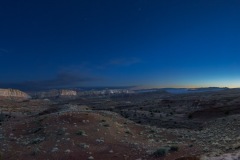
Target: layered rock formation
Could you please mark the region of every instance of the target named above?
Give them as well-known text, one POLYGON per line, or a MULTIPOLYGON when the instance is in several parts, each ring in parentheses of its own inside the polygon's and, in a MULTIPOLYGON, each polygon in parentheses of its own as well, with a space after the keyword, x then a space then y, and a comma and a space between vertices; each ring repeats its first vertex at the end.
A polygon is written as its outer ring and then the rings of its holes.
POLYGON ((77 96, 77 92, 73 90, 61 90, 59 91, 60 95, 61 96, 77 96))
POLYGON ((19 90, 13 89, 0 89, 0 97, 3 98, 16 98, 23 99, 27 99, 31 98, 28 94, 19 90))
POLYGON ((33 97, 40 98, 75 98, 77 96, 77 92, 73 90, 49 90, 51 91, 41 92, 35 93, 37 94, 33 97))
POLYGON ((81 96, 105 96, 112 95, 123 94, 127 94, 134 93, 133 91, 125 89, 112 89, 94 90, 79 91, 68 89, 56 89, 47 91, 39 92, 29 93, 31 94, 33 98, 38 98, 43 99, 48 98, 46 99, 65 98, 75 98, 81 96))

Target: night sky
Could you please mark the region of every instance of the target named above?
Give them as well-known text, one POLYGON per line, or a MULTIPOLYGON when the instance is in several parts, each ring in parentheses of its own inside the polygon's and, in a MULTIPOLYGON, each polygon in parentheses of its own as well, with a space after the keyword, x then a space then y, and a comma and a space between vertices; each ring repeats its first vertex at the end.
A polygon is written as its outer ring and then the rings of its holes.
POLYGON ((15 88, 36 89, 61 87, 104 86, 138 86, 161 87, 204 87, 213 86, 240 87, 240 0, 234 0, 74 0, 6 0, 0 2, 0 88, 10 87, 15 88))

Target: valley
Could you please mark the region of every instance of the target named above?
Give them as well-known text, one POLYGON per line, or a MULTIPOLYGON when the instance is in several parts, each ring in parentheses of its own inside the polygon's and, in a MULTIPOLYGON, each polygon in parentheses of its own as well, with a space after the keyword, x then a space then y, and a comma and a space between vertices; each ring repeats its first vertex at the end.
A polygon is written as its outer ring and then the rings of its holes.
POLYGON ((28 95, 22 99, 18 97, 14 98, 8 95, 0 98, 0 159, 63 159, 87 159, 100 159, 109 160, 113 159, 140 160, 156 159, 165 160, 201 160, 240 159, 240 89, 224 89, 224 90, 200 92, 174 94, 163 90, 159 90, 148 92, 123 92, 118 90, 117 94, 108 94, 113 92, 98 92, 99 94, 78 94, 78 92, 71 91, 67 92, 55 91, 53 96, 41 93, 41 97, 36 97, 37 94, 28 95), (58 92, 62 96, 57 96, 58 92), (42 95, 48 95, 46 98, 42 95))

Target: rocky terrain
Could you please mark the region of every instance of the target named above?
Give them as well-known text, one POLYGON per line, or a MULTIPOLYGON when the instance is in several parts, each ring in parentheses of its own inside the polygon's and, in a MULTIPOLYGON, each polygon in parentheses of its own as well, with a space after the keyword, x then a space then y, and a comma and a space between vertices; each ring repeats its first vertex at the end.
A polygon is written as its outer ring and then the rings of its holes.
POLYGON ((61 99, 61 101, 53 99, 33 99, 18 101, 7 99, 0 100, 0 159, 52 159, 56 160, 63 159, 84 159, 89 160, 94 159, 115 160, 149 160, 153 159, 168 160, 240 160, 240 89, 231 89, 211 92, 184 94, 173 94, 160 91, 145 93, 122 94, 109 96, 77 97, 73 99, 61 99))
POLYGON ((88 90, 70 89, 53 89, 55 90, 44 91, 40 92, 42 91, 31 92, 29 93, 33 98, 42 99, 60 99, 64 98, 71 99, 82 97, 93 97, 106 96, 113 95, 128 94, 133 93, 135 92, 127 89, 108 89, 92 90, 88 90))
POLYGON ((6 98, 4 99, 11 99, 15 98, 18 99, 16 98, 23 99, 27 99, 31 98, 28 94, 23 92, 19 90, 13 89, 0 89, 0 98, 2 99, 6 98))
POLYGON ((31 94, 33 98, 43 99, 46 98, 44 99, 49 98, 53 99, 60 98, 75 98, 77 96, 77 92, 75 90, 59 89, 61 90, 54 89, 56 90, 52 90, 40 92, 29 93, 31 94))

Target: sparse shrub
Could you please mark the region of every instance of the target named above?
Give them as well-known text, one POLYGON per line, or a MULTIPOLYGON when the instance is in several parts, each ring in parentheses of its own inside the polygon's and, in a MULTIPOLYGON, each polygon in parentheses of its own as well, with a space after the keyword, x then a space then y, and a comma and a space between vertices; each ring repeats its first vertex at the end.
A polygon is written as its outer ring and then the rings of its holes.
POLYGON ((78 146, 84 149, 90 148, 88 147, 90 146, 84 143, 80 143, 79 145, 78 143, 78 146))
MULTIPOLYGON (((35 156, 39 153, 39 149, 38 148, 34 148, 31 152, 30 155, 35 156)), ((1 157, 0 159, 1 160, 1 157)))
POLYGON ((122 116, 126 118, 129 118, 129 115, 126 113, 125 112, 122 116))
POLYGON ((156 157, 161 157, 166 155, 167 153, 167 152, 165 148, 161 148, 157 150, 152 154, 156 157))
POLYGON ((102 122, 106 122, 106 120, 104 119, 102 120, 100 121, 102 122))
POLYGON ((152 118, 153 117, 154 117, 155 114, 151 111, 150 113, 152 118))
POLYGON ((225 115, 229 115, 230 113, 230 111, 225 111, 224 113, 225 115))
POLYGON ((191 115, 190 113, 188 116, 188 119, 192 119, 193 117, 192 113, 191 115))
POLYGON ((61 136, 62 135, 66 132, 62 129, 58 129, 60 130, 57 130, 57 135, 61 136))
POLYGON ((76 136, 77 135, 81 136, 86 135, 85 132, 86 131, 80 130, 76 132, 76 136))
POLYGON ((45 139, 45 137, 39 137, 37 138, 36 138, 32 140, 31 140, 30 144, 38 144, 44 141, 45 139))
POLYGON ((193 146, 193 144, 190 144, 189 147, 192 148, 193 146))
POLYGON ((105 124, 102 126, 106 127, 110 127, 110 125, 109 124, 105 124))
POLYGON ((128 130, 124 132, 127 134, 133 134, 128 130))
POLYGON ((175 152, 179 150, 179 147, 177 146, 171 146, 170 149, 170 151, 175 152))
POLYGON ((150 133, 154 133, 156 132, 152 129, 148 132, 150 133))

